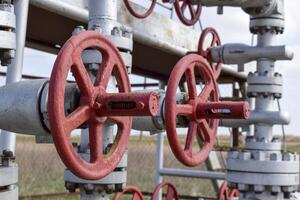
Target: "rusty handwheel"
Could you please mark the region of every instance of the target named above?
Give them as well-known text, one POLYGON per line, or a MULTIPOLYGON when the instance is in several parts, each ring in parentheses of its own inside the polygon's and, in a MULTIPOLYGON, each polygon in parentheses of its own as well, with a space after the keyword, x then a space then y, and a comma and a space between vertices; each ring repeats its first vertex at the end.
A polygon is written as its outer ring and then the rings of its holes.
POLYGON ((130 3, 129 0, 124 0, 124 3, 129 12, 135 17, 138 18, 142 19, 148 17, 153 11, 156 5, 157 0, 152 0, 150 7, 148 8, 149 9, 144 12, 146 13, 139 13, 136 11, 134 9, 130 3))
POLYGON ((132 193, 132 200, 143 200, 143 196, 141 191, 137 188, 133 186, 127 186, 123 192, 120 192, 116 193, 114 197, 113 196, 113 200, 120 200, 122 196, 126 193, 130 193, 128 192, 132 193))
POLYGON ((182 23, 188 26, 192 26, 193 25, 198 21, 202 11, 202 6, 200 3, 194 6, 191 2, 190 0, 175 0, 174 4, 176 12, 178 17, 182 23), (189 12, 188 12, 190 16, 187 15, 186 9, 188 9, 189 12))
POLYGON ((200 37, 198 47, 198 53, 209 61, 211 62, 211 65, 217 80, 221 73, 222 64, 220 63, 212 63, 211 60, 211 55, 210 48, 217 46, 221 46, 221 40, 218 33, 217 32, 214 28, 209 27, 209 28, 204 29, 200 37), (204 46, 207 38, 211 33, 212 39, 209 46, 207 49, 204 49, 204 46))
POLYGON ((163 182, 161 183, 155 188, 151 198, 151 200, 156 200, 158 196, 160 191, 165 187, 167 187, 166 198, 164 199, 169 200, 179 200, 178 193, 174 185, 170 183, 166 182, 163 182))
POLYGON ((112 172, 118 164, 126 150, 132 122, 132 117, 102 117, 98 115, 98 109, 101 104, 97 102, 97 98, 106 94, 106 89, 110 78, 112 74, 116 77, 119 93, 129 93, 131 90, 129 80, 125 66, 116 48, 103 36, 96 32, 90 31, 86 31, 72 37, 65 43, 58 56, 54 65, 50 80, 48 104, 50 128, 53 140, 59 155, 66 166, 69 169, 76 175, 82 178, 91 180, 100 179, 112 172), (71 140, 71 132, 85 123, 89 126, 89 131, 90 161, 84 160, 73 148, 71 140), (65 114, 64 101, 65 89, 67 82, 67 77, 70 70, 74 77, 80 92, 80 105, 76 110, 67 115, 65 114), (81 58, 82 51, 88 48, 92 48, 98 50, 102 55, 102 62, 99 68, 95 84, 91 81, 81 58), (118 127, 117 135, 111 149, 108 154, 102 154, 102 130, 104 122, 108 119, 116 123, 118 127))

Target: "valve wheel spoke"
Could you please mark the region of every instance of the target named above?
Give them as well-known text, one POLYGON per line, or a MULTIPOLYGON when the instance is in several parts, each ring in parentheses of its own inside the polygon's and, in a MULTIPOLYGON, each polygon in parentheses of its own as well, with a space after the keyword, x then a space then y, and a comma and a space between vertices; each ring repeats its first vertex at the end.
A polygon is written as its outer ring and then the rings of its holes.
POLYGON ((106 61, 102 62, 102 63, 99 68, 95 83, 96 86, 99 86, 103 88, 107 88, 108 84, 113 72, 114 67, 116 64, 110 58, 106 61))
POLYGON ((74 64, 71 68, 71 71, 74 77, 82 95, 85 96, 91 97, 93 90, 92 92, 93 85, 90 79, 87 71, 84 66, 83 61, 82 63, 81 57, 75 57, 74 60, 74 64))
POLYGON ((193 99, 193 100, 196 99, 197 95, 197 91, 196 84, 197 86, 195 72, 195 68, 194 66, 190 68, 185 72, 187 73, 185 73, 188 89, 189 98, 190 100, 193 99))
POLYGON ((203 89, 198 97, 198 98, 202 100, 207 101, 213 92, 215 92, 213 83, 212 81, 208 81, 205 85, 203 89))
POLYGON ((187 135, 184 149, 186 153, 187 153, 191 156, 192 156, 193 146, 197 130, 197 123, 192 121, 189 124, 188 131, 187 135))
POLYGON ((196 12, 191 4, 188 4, 190 14, 192 18, 195 18, 196 16, 196 12))
POLYGON ((103 154, 103 143, 102 134, 103 124, 101 123, 99 123, 95 120, 90 120, 88 124, 89 124, 89 138, 90 156, 90 162, 93 163, 97 162, 102 156, 103 154))
POLYGON ((202 119, 198 125, 198 129, 197 133, 198 137, 200 137, 204 143, 209 143, 213 142, 215 137, 212 129, 209 124, 209 123, 206 119, 202 119))
POLYGON ((83 123, 87 122, 90 117, 90 107, 87 105, 83 105, 79 107, 65 118, 64 129, 65 127, 65 134, 66 132, 67 136, 70 136, 71 132, 76 129, 80 127, 83 123))

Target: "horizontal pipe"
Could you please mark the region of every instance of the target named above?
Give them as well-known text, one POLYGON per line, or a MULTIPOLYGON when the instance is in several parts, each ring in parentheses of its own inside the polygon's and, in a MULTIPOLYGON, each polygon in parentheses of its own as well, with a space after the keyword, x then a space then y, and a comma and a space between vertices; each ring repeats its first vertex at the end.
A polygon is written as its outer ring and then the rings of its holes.
POLYGON ((35 6, 39 7, 52 12, 69 18, 75 20, 85 23, 87 23, 89 17, 88 10, 80 8, 79 8, 68 3, 62 2, 64 1, 50 0, 30 0, 30 3, 35 6))
POLYGON ((183 177, 196 178, 213 179, 217 179, 224 180, 226 177, 226 173, 220 172, 215 172, 190 170, 179 169, 167 168, 161 168, 163 169, 159 169, 159 173, 163 176, 183 177))
POLYGON ((291 120, 289 114, 287 113, 281 113, 277 111, 252 111, 250 115, 250 118, 246 120, 221 120, 220 122, 220 126, 229 127, 244 127, 255 124, 266 124, 273 125, 277 124, 282 125, 287 125, 289 124, 291 120))
POLYGON ((261 7, 271 2, 271 0, 192 0, 190 1, 194 4, 198 4, 199 2, 204 6, 210 7, 221 6, 238 7, 261 7))
MULTIPOLYGON (((31 4, 44 9, 66 17, 75 20, 85 23, 89 22, 88 21, 88 10, 74 6, 63 2, 64 1, 50 0, 30 0, 31 4)), ((167 52, 180 57, 184 56, 190 50, 170 44, 166 42, 158 40, 155 36, 152 37, 139 31, 133 31, 134 36, 133 37, 136 42, 156 48, 165 52, 167 52)), ((244 74, 240 73, 228 66, 223 66, 222 70, 226 75, 233 76, 242 81, 246 81, 248 77, 244 74)))

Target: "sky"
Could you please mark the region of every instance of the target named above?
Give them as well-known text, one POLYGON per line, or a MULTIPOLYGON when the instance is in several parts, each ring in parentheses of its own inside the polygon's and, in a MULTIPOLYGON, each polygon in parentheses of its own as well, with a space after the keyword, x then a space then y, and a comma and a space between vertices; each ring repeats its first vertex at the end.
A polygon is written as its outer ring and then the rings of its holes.
MULTIPOLYGON (((276 70, 284 75, 284 89, 283 98, 280 100, 283 111, 289 112, 292 118, 292 121, 290 125, 286 127, 286 132, 289 134, 298 135, 298 131, 300 133, 298 122, 300 121, 300 89, 298 88, 300 85, 300 68, 298 63, 300 63, 300 17, 299 12, 300 4, 300 0, 286 0, 286 29, 284 35, 278 36, 277 44, 280 45, 286 44, 292 48, 295 54, 293 61, 281 62, 276 63, 276 70)), ((204 8, 202 13, 201 20, 203 27, 213 27, 219 32, 223 44, 230 43, 240 43, 251 44, 251 36, 249 30, 249 16, 240 9, 238 8, 226 8, 224 10, 224 15, 216 15, 216 8, 204 8)), ((26 48, 25 50, 24 63, 24 68, 23 73, 49 77, 51 73, 51 69, 55 60, 55 55, 53 55, 26 48)), ((159 12, 167 16, 170 14, 163 9, 157 6, 156 12, 159 12)), ((142 82, 143 78, 131 76, 131 82, 142 82)), ((256 64, 252 62, 247 70, 251 71, 256 64)), ((279 127, 275 129, 275 134, 281 134, 281 130, 279 127)), ((3 78, 0 83, 4 83, 3 78)), ((222 91, 222 93, 225 93, 229 91, 222 91)))

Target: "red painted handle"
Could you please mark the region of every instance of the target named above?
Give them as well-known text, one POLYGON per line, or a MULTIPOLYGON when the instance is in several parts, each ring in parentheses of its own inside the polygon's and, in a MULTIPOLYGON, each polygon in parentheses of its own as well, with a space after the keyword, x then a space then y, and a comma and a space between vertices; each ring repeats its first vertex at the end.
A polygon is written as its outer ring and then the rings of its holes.
POLYGON ((97 102, 95 106, 97 107, 99 116, 154 116, 158 113, 159 107, 159 100, 158 96, 154 91, 149 93, 122 93, 112 94, 108 93, 97 98, 97 102))
POLYGON ((250 107, 248 102, 208 102, 206 103, 199 103, 197 106, 197 118, 202 119, 248 119, 250 115, 250 107))

